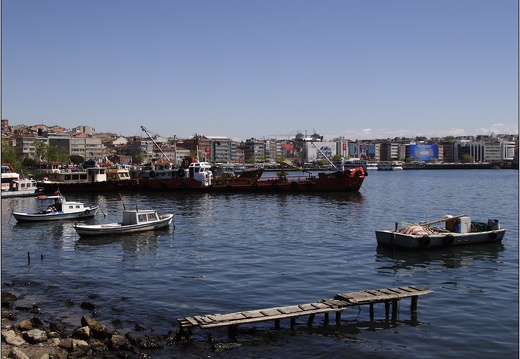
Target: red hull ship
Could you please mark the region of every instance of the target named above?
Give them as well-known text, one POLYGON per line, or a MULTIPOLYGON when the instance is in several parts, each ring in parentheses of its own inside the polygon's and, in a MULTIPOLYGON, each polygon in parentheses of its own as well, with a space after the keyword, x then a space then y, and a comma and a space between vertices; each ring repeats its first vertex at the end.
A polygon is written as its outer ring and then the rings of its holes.
POLYGON ((213 192, 334 192, 359 191, 367 174, 366 169, 362 166, 347 168, 326 173, 310 174, 299 176, 289 176, 285 173, 272 177, 262 177, 263 169, 247 171, 236 177, 232 175, 223 175, 214 179, 208 163, 202 162, 194 162, 186 169, 164 169, 154 170, 142 174, 139 178, 139 186, 141 190, 188 191, 213 192))

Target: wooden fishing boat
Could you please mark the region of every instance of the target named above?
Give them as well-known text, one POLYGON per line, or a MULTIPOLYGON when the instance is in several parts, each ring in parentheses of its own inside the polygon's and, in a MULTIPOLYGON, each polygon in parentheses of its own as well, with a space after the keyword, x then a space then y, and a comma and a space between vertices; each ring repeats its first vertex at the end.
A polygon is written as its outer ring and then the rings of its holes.
POLYGON ((121 223, 98 224, 91 225, 74 223, 74 228, 80 237, 93 236, 119 235, 123 234, 148 231, 169 227, 173 221, 173 214, 158 215, 156 210, 125 210, 123 212, 123 219, 121 223))
POLYGON ((404 228, 398 228, 399 223, 396 223, 395 230, 376 230, 375 232, 378 245, 402 249, 426 249, 497 242, 501 242, 505 234, 506 230, 500 228, 499 220, 493 219, 489 219, 487 223, 475 221, 471 221, 471 218, 465 215, 451 216, 448 215, 439 220, 428 222, 424 222, 417 224, 405 224, 404 228), (445 223, 445 228, 434 227, 432 224, 445 223))
POLYGON ((96 205, 92 206, 86 206, 81 202, 74 202, 68 201, 59 193, 55 195, 47 196, 42 195, 37 197, 38 200, 41 206, 41 210, 35 213, 21 212, 12 212, 12 214, 17 221, 22 222, 45 221, 76 219, 86 218, 95 216, 99 210, 99 206, 96 205))

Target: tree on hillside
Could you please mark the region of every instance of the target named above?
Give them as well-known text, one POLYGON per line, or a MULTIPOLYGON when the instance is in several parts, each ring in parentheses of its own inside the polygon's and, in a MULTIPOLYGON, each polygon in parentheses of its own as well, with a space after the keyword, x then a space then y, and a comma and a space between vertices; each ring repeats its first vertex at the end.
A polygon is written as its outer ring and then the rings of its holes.
POLYGON ((16 157, 15 149, 14 148, 11 144, 8 139, 4 138, 2 138, 1 159, 2 162, 6 162, 11 164, 11 165, 16 171, 19 166, 19 162, 16 157))
POLYGON ((85 161, 84 157, 83 157, 79 155, 71 155, 70 157, 69 155, 69 160, 74 164, 79 164, 84 162, 85 161))
POLYGON ((65 154, 59 153, 59 149, 58 146, 50 146, 44 142, 36 140, 38 141, 34 141, 35 153, 35 159, 38 161, 52 162, 65 163, 69 163, 69 155, 65 154))

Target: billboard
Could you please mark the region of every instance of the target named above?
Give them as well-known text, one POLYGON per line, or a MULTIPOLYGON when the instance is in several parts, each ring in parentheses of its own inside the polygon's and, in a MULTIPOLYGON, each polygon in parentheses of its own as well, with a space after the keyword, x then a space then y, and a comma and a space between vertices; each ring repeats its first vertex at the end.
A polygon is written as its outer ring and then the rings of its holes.
POLYGON ((409 148, 410 156, 419 161, 428 161, 434 158, 438 160, 438 145, 424 145, 421 144, 417 145, 410 145, 409 148))
POLYGON ((307 143, 307 152, 306 161, 311 162, 326 157, 330 159, 332 156, 336 155, 336 142, 315 142, 319 150, 310 143, 307 143))

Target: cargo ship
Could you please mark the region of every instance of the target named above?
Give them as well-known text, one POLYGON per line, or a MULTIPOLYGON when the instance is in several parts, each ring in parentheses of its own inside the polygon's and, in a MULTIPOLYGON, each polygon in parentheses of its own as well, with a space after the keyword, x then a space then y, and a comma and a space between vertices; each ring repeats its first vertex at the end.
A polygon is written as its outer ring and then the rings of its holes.
POLYGON ((189 164, 187 168, 176 168, 169 166, 160 166, 139 174, 138 181, 138 187, 143 191, 157 190, 172 191, 232 192, 326 192, 359 191, 367 174, 365 166, 359 164, 349 167, 342 166, 331 171, 315 173, 311 172, 302 172, 302 175, 291 175, 283 170, 273 175, 265 175, 262 168, 251 170, 247 170, 238 175, 231 173, 223 173, 214 177, 211 164, 204 162, 196 161, 189 164))

